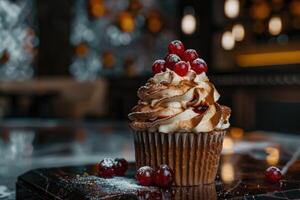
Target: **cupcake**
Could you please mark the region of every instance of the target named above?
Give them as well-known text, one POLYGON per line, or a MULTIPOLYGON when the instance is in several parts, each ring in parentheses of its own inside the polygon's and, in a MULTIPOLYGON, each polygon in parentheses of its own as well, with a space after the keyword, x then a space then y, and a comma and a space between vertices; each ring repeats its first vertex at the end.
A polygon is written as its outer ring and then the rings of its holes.
POLYGON ((139 102, 128 116, 130 120, 130 126, 134 133, 134 138, 136 162, 137 168, 148 165, 154 168, 162 164, 167 164, 173 169, 175 177, 175 185, 180 186, 189 186, 213 183, 215 179, 216 175, 224 137, 229 127, 230 108, 221 105, 217 103, 220 96, 216 89, 206 76, 207 66, 203 59, 198 58, 196 50, 188 49, 186 51, 181 41, 175 40, 170 43, 168 47, 169 53, 165 60, 158 60, 154 62, 152 69, 154 76, 148 80, 146 84, 138 89, 139 102))

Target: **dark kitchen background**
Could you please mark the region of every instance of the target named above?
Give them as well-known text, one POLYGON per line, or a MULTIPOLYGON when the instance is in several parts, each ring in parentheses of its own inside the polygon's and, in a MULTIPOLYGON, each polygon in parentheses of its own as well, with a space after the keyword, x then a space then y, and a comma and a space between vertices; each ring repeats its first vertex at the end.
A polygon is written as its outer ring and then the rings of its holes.
POLYGON ((233 111, 231 121, 232 125, 250 130, 258 129, 296 133, 300 130, 299 120, 300 104, 300 93, 299 89, 300 79, 299 69, 300 59, 300 0, 269 0, 183 1, 127 0, 123 1, 87 0, 55 0, 51 1, 43 0, 9 1, 5 0, 0 7, 3 13, 15 9, 15 15, 2 15, 1 28, 2 33, 0 53, 1 57, 0 112, 1 119, 22 118, 94 119, 111 119, 126 120, 128 113, 137 100, 136 91, 151 75, 151 65, 154 60, 165 56, 167 43, 174 39, 181 39, 187 48, 195 48, 208 63, 210 78, 216 85, 221 94, 221 102, 231 107, 233 111))

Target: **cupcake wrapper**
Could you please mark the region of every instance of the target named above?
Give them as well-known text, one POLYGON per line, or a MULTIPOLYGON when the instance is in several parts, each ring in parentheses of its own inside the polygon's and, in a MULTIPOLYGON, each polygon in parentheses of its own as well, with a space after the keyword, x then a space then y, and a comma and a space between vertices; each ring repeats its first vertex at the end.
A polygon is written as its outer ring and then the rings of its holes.
POLYGON ((224 137, 226 133, 226 130, 222 131, 218 131, 197 133, 174 133, 146 132, 134 132, 134 137, 136 160, 136 164, 137 168, 148 165, 154 168, 162 164, 167 164, 173 169, 175 176, 175 185, 180 186, 189 186, 213 183, 215 179, 216 175, 224 137))

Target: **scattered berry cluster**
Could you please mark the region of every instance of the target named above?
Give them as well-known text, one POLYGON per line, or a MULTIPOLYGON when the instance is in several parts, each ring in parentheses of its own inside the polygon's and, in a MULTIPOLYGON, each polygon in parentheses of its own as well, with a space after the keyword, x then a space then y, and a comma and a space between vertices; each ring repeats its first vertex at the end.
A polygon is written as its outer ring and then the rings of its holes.
MULTIPOLYGON (((148 186, 155 185, 163 188, 167 188, 171 186, 174 180, 174 174, 172 170, 169 166, 165 165, 162 165, 155 170, 152 168, 148 166, 144 166, 138 169, 136 173, 136 178, 139 184, 143 186, 148 186)), ((106 158, 102 160, 101 160, 99 164, 98 165, 98 173, 100 177, 105 178, 111 178, 115 176, 124 176, 128 168, 128 163, 125 159, 121 158, 112 159, 110 158, 106 158)))
POLYGON ((174 174, 172 170, 169 166, 165 165, 162 165, 155 170, 149 166, 144 166, 138 169, 136 173, 136 178, 139 184, 145 186, 149 186, 154 185, 158 186, 162 188, 167 188, 171 186, 174 180, 174 174))
POLYGON ((126 160, 122 158, 117 158, 113 160, 114 159, 108 158, 104 158, 98 165, 98 173, 100 177, 105 178, 111 178, 115 176, 124 176, 124 175, 128 168, 128 164, 126 160))
POLYGON ((197 74, 201 74, 203 72, 207 72, 208 68, 207 69, 207 65, 203 59, 199 58, 198 53, 193 49, 189 49, 185 50, 185 48, 182 42, 178 40, 173 40, 175 41, 170 42, 168 46, 168 53, 164 60, 160 59, 155 61, 152 66, 152 70, 153 74, 155 74, 166 71, 167 68, 173 71, 180 76, 184 76, 187 75, 189 69, 189 65, 190 65, 192 70, 194 70, 197 74))

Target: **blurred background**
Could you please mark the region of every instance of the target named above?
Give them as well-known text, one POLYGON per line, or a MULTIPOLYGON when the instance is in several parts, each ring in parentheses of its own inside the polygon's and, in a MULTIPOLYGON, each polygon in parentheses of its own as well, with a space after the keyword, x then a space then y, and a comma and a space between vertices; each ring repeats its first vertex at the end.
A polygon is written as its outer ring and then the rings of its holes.
POLYGON ((166 0, 162 2, 153 0, 131 0, 119 1, 91 0, 35 1, 1 0, 0 9, 0 80, 0 119, 24 118, 81 119, 111 119, 126 120, 130 110, 137 101, 136 91, 151 75, 151 65, 154 60, 165 56, 167 44, 174 39, 181 39, 187 48, 195 48, 208 63, 211 80, 215 83, 222 96, 221 103, 229 105, 233 111, 231 122, 234 126, 244 127, 248 130, 258 129, 278 131, 296 132, 300 130, 298 114, 300 110, 299 72, 300 56, 300 0, 294 0, 234 0, 198 2, 193 0, 185 1, 166 0))
POLYGON ((244 131, 252 131, 259 130, 298 135, 300 130, 299 116, 300 106, 300 0, 216 0, 208 1, 186 0, 121 0, 0 0, 0 155, 8 160, 13 160, 21 154, 27 158, 34 155, 41 159, 37 161, 26 159, 26 166, 44 166, 44 161, 55 160, 56 165, 81 161, 89 162, 99 160, 99 154, 93 158, 80 156, 87 152, 90 157, 95 149, 105 154, 118 155, 133 159, 131 139, 127 125, 127 115, 137 101, 136 91, 151 75, 151 65, 155 59, 164 58, 167 51, 167 44, 174 39, 181 39, 187 48, 195 48, 208 64, 210 80, 215 84, 221 95, 220 103, 232 107, 231 123, 236 137, 242 137, 244 131), (51 157, 52 153, 57 151, 65 155, 71 152, 79 156, 66 163, 66 158, 51 157), (50 144, 58 145, 53 148, 50 144))

